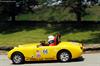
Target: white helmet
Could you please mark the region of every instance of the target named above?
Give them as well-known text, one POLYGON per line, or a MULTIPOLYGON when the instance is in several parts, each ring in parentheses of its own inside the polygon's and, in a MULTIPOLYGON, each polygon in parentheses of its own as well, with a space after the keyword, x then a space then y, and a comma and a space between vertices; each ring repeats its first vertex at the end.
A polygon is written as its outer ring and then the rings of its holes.
POLYGON ((54 36, 53 35, 49 35, 51 36, 48 36, 49 41, 50 40, 54 40, 54 36))

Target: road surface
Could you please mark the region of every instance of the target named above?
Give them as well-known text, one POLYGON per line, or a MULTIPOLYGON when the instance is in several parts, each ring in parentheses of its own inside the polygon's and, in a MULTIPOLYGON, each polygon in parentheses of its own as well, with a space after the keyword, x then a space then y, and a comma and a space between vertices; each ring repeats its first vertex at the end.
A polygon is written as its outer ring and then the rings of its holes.
POLYGON ((92 54, 83 54, 83 58, 85 59, 81 60, 76 60, 78 59, 73 60, 70 62, 63 63, 55 61, 43 62, 27 62, 24 64, 16 65, 12 64, 11 59, 10 61, 7 57, 7 55, 0 55, 0 66, 100 66, 100 53, 96 53, 92 54))

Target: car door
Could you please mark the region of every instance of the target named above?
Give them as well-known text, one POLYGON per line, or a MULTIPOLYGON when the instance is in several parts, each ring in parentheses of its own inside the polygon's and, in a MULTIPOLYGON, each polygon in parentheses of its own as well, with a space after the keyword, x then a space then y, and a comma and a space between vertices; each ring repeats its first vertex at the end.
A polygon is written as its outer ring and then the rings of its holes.
POLYGON ((51 60, 55 59, 56 52, 57 48, 56 50, 57 46, 41 46, 37 48, 36 51, 36 57, 40 59, 47 59, 47 60, 51 59, 51 60))

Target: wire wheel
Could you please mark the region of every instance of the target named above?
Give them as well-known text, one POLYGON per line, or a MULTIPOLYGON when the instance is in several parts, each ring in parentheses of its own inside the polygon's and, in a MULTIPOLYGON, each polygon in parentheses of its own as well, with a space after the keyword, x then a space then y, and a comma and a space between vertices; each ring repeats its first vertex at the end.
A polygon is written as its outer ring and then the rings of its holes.
POLYGON ((57 59, 62 62, 65 62, 71 60, 71 54, 69 52, 65 51, 62 51, 58 53, 57 59))
POLYGON ((24 56, 20 53, 14 53, 12 56, 12 62, 15 64, 20 64, 24 62, 24 56))

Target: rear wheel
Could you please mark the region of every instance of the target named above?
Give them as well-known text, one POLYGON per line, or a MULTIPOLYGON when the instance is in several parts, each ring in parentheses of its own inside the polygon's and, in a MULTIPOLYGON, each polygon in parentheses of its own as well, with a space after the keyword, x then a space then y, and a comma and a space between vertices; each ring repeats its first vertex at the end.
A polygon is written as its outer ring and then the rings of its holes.
POLYGON ((22 53, 18 52, 14 52, 16 53, 13 53, 11 59, 14 65, 15 64, 20 64, 24 63, 25 59, 22 53))
POLYGON ((70 52, 66 51, 60 51, 57 55, 57 59, 62 62, 66 62, 71 60, 71 56, 70 52))

